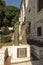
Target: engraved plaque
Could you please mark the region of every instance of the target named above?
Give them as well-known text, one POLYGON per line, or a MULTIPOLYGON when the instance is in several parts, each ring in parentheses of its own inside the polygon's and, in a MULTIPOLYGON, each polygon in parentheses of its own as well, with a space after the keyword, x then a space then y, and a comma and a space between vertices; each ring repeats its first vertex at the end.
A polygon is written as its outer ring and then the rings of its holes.
POLYGON ((27 57, 27 48, 18 48, 17 51, 17 58, 20 58, 27 57))

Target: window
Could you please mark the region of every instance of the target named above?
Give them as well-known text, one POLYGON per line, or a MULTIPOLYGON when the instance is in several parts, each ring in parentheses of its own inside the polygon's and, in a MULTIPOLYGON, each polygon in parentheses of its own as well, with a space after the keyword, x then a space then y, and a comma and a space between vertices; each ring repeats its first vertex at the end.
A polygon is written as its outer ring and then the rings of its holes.
POLYGON ((38 13, 42 8, 43 10, 43 0, 38 0, 38 13))
POLYGON ((29 34, 31 31, 31 22, 29 22, 29 34))
POLYGON ((30 14, 31 9, 29 9, 28 11, 30 14))
POLYGON ((41 36, 41 27, 38 27, 37 30, 37 36, 41 36))

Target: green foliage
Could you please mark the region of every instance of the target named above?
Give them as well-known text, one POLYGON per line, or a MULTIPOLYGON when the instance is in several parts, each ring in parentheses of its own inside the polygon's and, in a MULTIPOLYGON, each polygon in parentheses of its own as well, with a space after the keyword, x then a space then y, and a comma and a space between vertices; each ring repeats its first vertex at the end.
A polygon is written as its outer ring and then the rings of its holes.
POLYGON ((6 5, 4 0, 0 0, 0 6, 5 6, 6 5))
POLYGON ((11 6, 7 6, 6 9, 7 7, 6 13, 7 11, 6 18, 7 18, 10 25, 12 25, 13 23, 13 25, 18 21, 19 17, 19 9, 15 7, 11 6))
POLYGON ((11 35, 3 35, 1 38, 1 43, 10 42, 11 40, 11 35))
POLYGON ((17 7, 11 6, 7 6, 3 7, 5 6, 0 6, 0 26, 12 26, 13 25, 18 21, 19 17, 19 9, 17 7))
POLYGON ((2 9, 0 12, 0 26, 3 26, 4 16, 5 18, 5 13, 2 9))

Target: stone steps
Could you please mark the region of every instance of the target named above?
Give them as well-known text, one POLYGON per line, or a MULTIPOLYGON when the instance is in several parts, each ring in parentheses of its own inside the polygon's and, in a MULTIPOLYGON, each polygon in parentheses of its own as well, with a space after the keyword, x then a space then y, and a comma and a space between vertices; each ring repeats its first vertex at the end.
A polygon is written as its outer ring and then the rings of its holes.
POLYGON ((17 63, 11 63, 13 64, 10 63, 11 57, 9 57, 5 63, 5 65, 43 65, 41 64, 40 64, 39 60, 32 61, 28 61, 17 63))
POLYGON ((40 65, 39 62, 40 61, 27 61, 29 62, 20 63, 14 64, 10 64, 13 65, 40 65))

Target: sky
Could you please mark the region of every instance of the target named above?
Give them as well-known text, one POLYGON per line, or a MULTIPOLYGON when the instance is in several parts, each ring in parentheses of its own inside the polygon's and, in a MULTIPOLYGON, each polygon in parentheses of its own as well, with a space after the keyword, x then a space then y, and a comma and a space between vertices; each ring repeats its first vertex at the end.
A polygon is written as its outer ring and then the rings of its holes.
POLYGON ((7 6, 8 5, 15 6, 19 8, 20 8, 21 0, 5 0, 7 6))

